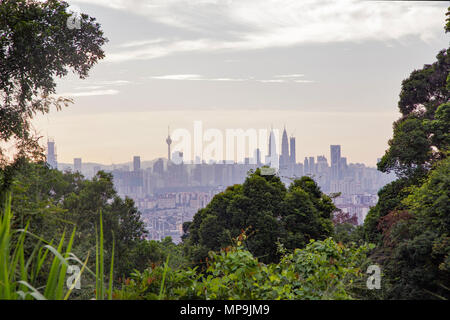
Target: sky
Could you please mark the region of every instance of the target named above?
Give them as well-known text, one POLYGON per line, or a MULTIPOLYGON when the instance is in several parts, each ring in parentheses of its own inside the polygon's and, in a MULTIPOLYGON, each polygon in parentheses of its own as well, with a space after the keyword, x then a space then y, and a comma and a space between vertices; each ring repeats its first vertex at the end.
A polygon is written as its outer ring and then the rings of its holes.
POLYGON ((397 104, 402 81, 414 70, 434 61, 437 53, 449 45, 449 36, 443 29, 448 2, 418 2, 331 0, 121 0, 71 0, 72 9, 96 17, 110 42, 104 47, 107 56, 92 69, 88 78, 81 80, 72 75, 58 80, 57 94, 73 98, 74 103, 61 111, 52 110, 49 114, 37 116, 33 123, 44 144, 48 136, 55 140, 59 162, 72 163, 74 158, 81 157, 83 161, 107 164, 127 162, 137 155, 146 160, 167 156, 166 138, 169 125, 171 131, 182 128, 193 132, 194 121, 202 121, 204 129, 251 129, 286 128, 289 136, 296 136, 296 154, 298 161, 308 156, 325 155, 329 160, 329 144, 340 144, 349 163, 365 163, 372 167, 383 154, 392 135, 392 124, 399 116, 397 104))

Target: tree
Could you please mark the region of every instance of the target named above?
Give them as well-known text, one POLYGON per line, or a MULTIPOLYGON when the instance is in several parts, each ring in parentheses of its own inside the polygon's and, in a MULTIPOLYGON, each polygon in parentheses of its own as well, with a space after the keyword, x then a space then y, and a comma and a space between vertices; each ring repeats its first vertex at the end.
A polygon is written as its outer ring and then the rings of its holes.
POLYGON ((442 139, 448 139, 448 131, 443 133, 441 129, 449 129, 447 121, 450 95, 446 82, 449 76, 450 64, 450 49, 440 51, 437 57, 438 61, 430 65, 425 65, 423 69, 414 71, 409 78, 403 81, 400 97, 399 108, 404 116, 394 123, 394 132, 393 137, 389 142, 389 148, 378 164, 379 170, 386 172, 395 171, 397 175, 404 177, 423 177, 435 162, 445 157, 446 144, 442 144, 442 139))
POLYGON ((385 264, 385 272, 390 283, 387 297, 397 299, 401 298, 413 299, 450 298, 450 179, 450 160, 447 158, 439 163, 422 185, 413 189, 410 195, 402 201, 406 209, 402 212, 392 212, 380 221, 380 226, 383 230, 385 264))
MULTIPOLYGON (((381 243, 382 239, 382 232, 379 226, 380 220, 391 212, 406 209, 403 200, 411 194, 412 188, 420 186, 437 164, 448 156, 450 137, 450 53, 450 49, 441 50, 437 56, 437 61, 430 65, 425 65, 423 69, 413 71, 408 79, 403 81, 398 106, 402 114, 401 118, 394 123, 394 129, 393 138, 389 140, 389 146, 378 165, 379 170, 385 172, 395 171, 399 179, 383 187, 379 192, 379 200, 376 206, 369 211, 364 223, 364 234, 365 240, 381 243)), ((446 15, 450 16, 450 7, 446 15)), ((447 23, 446 32, 450 32, 447 23)))
MULTIPOLYGON (((386 285, 383 290, 385 298, 404 299, 428 299, 432 298, 445 299, 450 298, 450 241, 449 234, 450 226, 449 163, 450 131, 450 48, 439 52, 436 63, 425 65, 423 69, 413 71, 408 79, 403 81, 399 104, 402 117, 394 123, 394 136, 389 142, 389 148, 378 165, 379 170, 386 172, 395 171, 400 178, 379 191, 379 200, 376 206, 369 211, 364 223, 364 238, 379 244, 371 258, 383 265, 386 285)), ((446 33, 450 31, 450 7, 447 13, 446 33)))
MULTIPOLYGON (((448 146, 448 129, 450 90, 450 47, 441 51, 436 55, 437 61, 431 64, 427 64, 421 69, 413 71, 407 79, 403 80, 398 105, 402 117, 394 123, 394 136, 389 142, 389 148, 378 164, 378 169, 383 172, 395 171, 398 176, 412 178, 423 178, 434 164, 445 157, 448 146)), ((450 6, 447 13, 445 32, 450 32, 450 6)))
POLYGON ((344 244, 348 244, 352 242, 356 242, 357 241, 361 231, 361 227, 358 224, 358 220, 356 215, 352 215, 348 212, 344 212, 338 208, 333 216, 334 232, 333 239, 338 242, 340 242, 344 244))
POLYGON ((206 272, 198 272, 196 268, 175 269, 164 266, 153 266, 142 272, 136 272, 125 283, 121 290, 115 291, 115 296, 121 299, 130 299, 137 300, 146 299, 151 300, 160 298, 167 299, 210 299, 276 300, 281 299, 285 300, 352 299, 359 297, 359 291, 366 290, 364 281, 366 276, 363 271, 369 262, 366 255, 372 247, 368 245, 356 246, 344 246, 335 242, 330 238, 320 241, 311 241, 302 249, 297 249, 290 253, 285 253, 278 264, 264 264, 241 245, 246 236, 241 236, 238 241, 234 241, 233 245, 225 248, 216 253, 212 251, 206 263, 206 272))
POLYGON ((303 247, 312 239, 321 240, 331 235, 333 231, 331 215, 335 208, 330 198, 323 194, 315 182, 310 177, 304 177, 293 182, 288 191, 277 176, 262 176, 259 168, 255 172, 251 172, 243 184, 230 187, 213 198, 206 208, 199 210, 190 224, 185 224, 184 228, 187 233, 184 240, 186 250, 191 259, 197 263, 206 258, 209 251, 217 251, 231 244, 233 239, 245 231, 250 234, 245 243, 248 250, 259 259, 264 262, 276 262, 279 258, 277 243, 282 243, 288 250, 303 247))
POLYGON ((448 32, 450 32, 450 8, 449 6, 447 13, 446 12, 447 17, 446 22, 447 20, 447 23, 445 27, 445 31, 448 32))
MULTIPOLYGON (((74 241, 73 252, 80 258, 85 257, 88 251, 94 254, 100 213, 102 211, 104 231, 104 247, 107 252, 105 263, 109 264, 112 249, 113 237, 115 244, 115 273, 118 277, 130 274, 136 266, 140 266, 147 261, 137 261, 143 257, 141 253, 149 253, 154 247, 147 248, 144 243, 147 232, 141 216, 132 199, 128 198, 123 199, 118 196, 113 184, 113 178, 111 174, 100 171, 91 179, 85 179, 80 173, 62 172, 54 169, 50 169, 43 163, 26 162, 16 174, 11 188, 12 194, 12 204, 15 216, 14 227, 19 229, 24 227, 30 221, 29 231, 49 240, 60 237, 63 231, 76 226, 77 230, 74 241)), ((159 257, 156 251, 151 258, 159 257)), ((91 259, 91 264, 96 259, 91 259)))
MULTIPOLYGON (((104 57, 104 53, 101 48, 107 41, 95 19, 83 13, 80 17, 80 28, 71 29, 67 27, 67 21, 71 14, 67 11, 68 3, 64 1, 50 0, 45 1, 29 0, 2 0, 0 6, 0 142, 13 141, 17 151, 16 158, 27 156, 34 158, 42 158, 37 138, 32 136, 30 129, 30 121, 37 112, 48 113, 52 105, 58 109, 71 102, 68 99, 51 96, 56 93, 55 77, 63 77, 71 70, 81 78, 86 78, 91 67, 104 57)), ((7 162, 4 150, 0 148, 0 166, 5 166, 7 162)))

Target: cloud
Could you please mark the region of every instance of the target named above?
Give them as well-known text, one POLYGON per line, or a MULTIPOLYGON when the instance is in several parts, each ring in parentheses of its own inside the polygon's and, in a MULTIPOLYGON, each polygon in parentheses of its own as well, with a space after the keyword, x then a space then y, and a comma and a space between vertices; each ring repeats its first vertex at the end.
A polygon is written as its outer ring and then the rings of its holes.
POLYGON ((152 76, 149 78, 153 79, 164 80, 190 80, 199 81, 197 80, 206 81, 245 81, 250 79, 234 78, 208 78, 198 74, 175 74, 173 75, 152 76))
MULTIPOLYGON (((243 78, 215 78, 205 77, 201 75, 197 74, 174 74, 170 75, 149 76, 150 79, 163 80, 174 80, 197 81, 228 81, 232 82, 235 81, 239 82, 244 81, 254 81, 262 83, 284 83, 288 82, 305 83, 311 83, 316 81, 310 80, 286 79, 254 79, 253 77, 243 78)), ((297 76, 299 75, 294 75, 297 76)))
POLYGON ((130 84, 133 82, 126 80, 104 80, 100 81, 96 81, 94 82, 100 85, 120 86, 128 84, 130 84))
MULTIPOLYGON (((130 84, 133 82, 126 80, 85 80, 86 85, 78 86, 79 87, 74 87, 75 90, 84 90, 81 96, 94 95, 105 95, 104 91, 107 94, 113 94, 112 92, 119 91, 115 90, 108 90, 108 87, 124 86, 125 85, 130 84), (95 92, 104 93, 102 94, 83 94, 87 91, 85 90, 90 90, 87 92, 95 92)), ((74 94, 81 94, 79 93, 71 93, 74 94)))
POLYGON ((176 74, 174 75, 170 75, 154 76, 150 77, 153 79, 168 80, 199 80, 201 79, 201 75, 195 74, 176 74))
POLYGON ((286 82, 285 80, 277 79, 271 79, 267 80, 257 80, 258 82, 267 83, 282 83, 286 82))
POLYGON ((288 74, 284 75, 277 75, 274 77, 279 78, 295 78, 302 77, 305 75, 303 74, 288 74))
POLYGON ((102 89, 105 87, 103 86, 97 86, 94 85, 90 86, 83 86, 73 88, 76 90, 97 90, 102 89))
POLYGON ((316 83, 316 81, 312 80, 293 80, 293 82, 298 83, 316 83))
POLYGON ((150 45, 163 42, 164 40, 165 39, 157 38, 159 39, 154 39, 137 41, 133 41, 122 44, 118 47, 124 48, 137 47, 146 45, 150 45))
POLYGON ((153 59, 173 54, 187 52, 203 52, 249 50, 300 45, 309 43, 358 42, 373 40, 385 41, 398 40, 411 36, 426 41, 433 39, 443 32, 442 27, 445 16, 445 8, 444 4, 411 2, 342 0, 238 0, 72 0, 82 7, 83 3, 95 4, 146 17, 151 22, 171 27, 181 28, 190 32, 189 38, 144 39, 124 44, 120 47, 125 50, 110 52, 107 61, 115 62, 153 59))
POLYGON ((111 95, 115 95, 119 93, 119 91, 117 90, 110 89, 108 90, 95 90, 91 91, 73 92, 67 92, 55 95, 57 97, 79 97, 96 96, 111 95))
POLYGON ((231 44, 207 39, 198 39, 194 40, 170 40, 154 42, 147 45, 143 45, 136 49, 113 52, 108 53, 104 61, 111 62, 120 62, 134 60, 148 60, 162 57, 176 53, 211 51, 225 49, 232 49, 231 44))

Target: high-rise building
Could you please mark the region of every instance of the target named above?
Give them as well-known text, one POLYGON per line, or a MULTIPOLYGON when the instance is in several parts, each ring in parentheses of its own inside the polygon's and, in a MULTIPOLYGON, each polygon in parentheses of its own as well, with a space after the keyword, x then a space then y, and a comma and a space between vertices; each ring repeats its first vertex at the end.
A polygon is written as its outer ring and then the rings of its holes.
POLYGON ((168 128, 168 136, 166 140, 166 142, 168 146, 168 159, 170 162, 171 158, 171 146, 170 148, 172 141, 172 140, 170 136, 170 128, 168 128))
POLYGON ((309 158, 305 157, 304 162, 304 175, 310 174, 309 163, 308 159, 309 158))
POLYGON ((291 165, 297 164, 296 163, 296 141, 295 137, 290 137, 289 141, 290 143, 290 161, 289 161, 291 165))
POLYGON ((179 165, 179 164, 183 164, 183 152, 179 151, 176 151, 172 153, 172 158, 171 158, 173 163, 179 165))
POLYGON ((80 158, 74 158, 74 172, 78 172, 81 173, 82 171, 82 159, 80 158))
POLYGON ((271 129, 269 136, 268 151, 268 155, 269 157, 276 152, 276 146, 275 137, 273 132, 271 129))
POLYGON ((133 170, 135 171, 139 171, 141 167, 141 161, 140 156, 134 156, 133 159, 133 170))
POLYGON ((162 158, 160 158, 154 163, 153 168, 153 173, 158 174, 160 176, 162 176, 164 173, 164 162, 162 158))
POLYGON ((255 151, 254 155, 255 161, 257 166, 260 166, 261 164, 261 153, 259 148, 258 147, 255 151))
POLYGON ((285 167, 288 165, 290 156, 289 153, 289 147, 288 138, 286 130, 286 128, 284 128, 282 136, 281 152, 280 159, 280 166, 285 167))
POLYGON ((341 157, 341 146, 339 145, 330 145, 330 149, 331 167, 331 179, 334 180, 338 180, 340 175, 339 174, 339 169, 340 165, 339 165, 341 157))
POLYGON ((314 174, 316 173, 315 166, 315 158, 313 157, 309 157, 309 168, 310 174, 314 174))
POLYGON ((347 168, 347 158, 345 157, 341 157, 339 163, 339 179, 343 179, 346 174, 347 168))
POLYGON ((47 142, 47 163, 51 169, 57 169, 57 159, 55 143, 54 141, 49 139, 47 142))
POLYGON ((328 168, 328 164, 327 160, 325 156, 317 156, 316 171, 318 173, 324 173, 326 172, 328 168))
POLYGON ((269 136, 268 155, 266 159, 266 164, 267 164, 273 167, 278 167, 279 163, 279 161, 276 149, 276 139, 273 131, 272 129, 269 136))

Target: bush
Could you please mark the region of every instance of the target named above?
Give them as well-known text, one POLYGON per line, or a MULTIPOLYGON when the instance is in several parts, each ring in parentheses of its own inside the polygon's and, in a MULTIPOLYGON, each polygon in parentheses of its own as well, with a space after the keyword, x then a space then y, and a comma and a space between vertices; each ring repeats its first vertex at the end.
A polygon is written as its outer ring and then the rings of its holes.
POLYGON ((196 268, 174 270, 165 265, 156 266, 148 269, 141 273, 137 272, 133 274, 131 279, 125 280, 122 289, 115 293, 115 297, 121 299, 248 299, 254 300, 277 299, 354 299, 352 291, 358 287, 364 276, 363 268, 368 261, 366 255, 373 246, 365 245, 358 247, 346 247, 335 242, 330 238, 320 241, 311 240, 305 249, 297 249, 290 253, 286 254, 281 246, 280 251, 284 254, 279 264, 265 264, 260 262, 247 250, 241 246, 246 237, 242 234, 233 246, 228 247, 217 252, 210 252, 209 257, 203 262, 206 266, 206 271, 198 273, 196 268))

